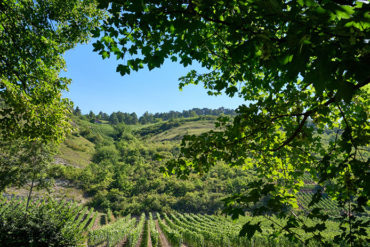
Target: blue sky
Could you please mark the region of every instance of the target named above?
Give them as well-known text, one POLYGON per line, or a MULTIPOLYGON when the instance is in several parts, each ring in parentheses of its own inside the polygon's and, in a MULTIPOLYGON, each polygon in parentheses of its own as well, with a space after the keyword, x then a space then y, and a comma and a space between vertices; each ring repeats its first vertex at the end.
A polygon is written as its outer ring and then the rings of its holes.
POLYGON ((117 62, 115 58, 103 60, 97 53, 93 52, 92 42, 91 44, 79 45, 74 49, 67 52, 64 57, 67 65, 67 72, 63 72, 62 75, 72 79, 72 83, 69 87, 69 92, 64 93, 64 97, 68 97, 74 102, 75 106, 79 106, 83 113, 87 113, 91 110, 96 113, 102 111, 110 114, 115 111, 130 112, 135 112, 140 116, 146 111, 153 113, 160 112, 167 112, 171 110, 181 111, 197 107, 202 108, 206 107, 213 109, 222 107, 234 109, 245 101, 237 97, 231 98, 225 95, 219 96, 209 96, 202 85, 192 85, 186 86, 181 92, 178 88, 178 78, 184 75, 192 69, 203 69, 198 65, 189 66, 185 68, 180 64, 167 61, 161 68, 150 71, 146 68, 122 77, 116 70, 117 62))

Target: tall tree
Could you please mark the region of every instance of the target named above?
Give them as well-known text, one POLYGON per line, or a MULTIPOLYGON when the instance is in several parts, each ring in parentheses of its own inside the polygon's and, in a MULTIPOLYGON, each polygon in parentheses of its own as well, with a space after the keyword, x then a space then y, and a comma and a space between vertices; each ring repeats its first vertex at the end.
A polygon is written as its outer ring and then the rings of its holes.
POLYGON ((5 0, 0 2, 0 148, 0 168, 1 178, 0 191, 10 184, 23 185, 30 177, 37 178, 33 174, 40 170, 38 164, 45 163, 37 160, 48 160, 51 146, 61 142, 70 128, 69 114, 72 108, 69 100, 62 98, 62 90, 66 90, 70 80, 58 75, 66 67, 62 56, 65 51, 72 48, 78 43, 87 42, 90 35, 90 30, 98 26, 103 13, 96 8, 96 3, 92 0, 5 0), (30 155, 28 164, 25 156, 30 155), (49 148, 43 146, 51 144, 49 148))
POLYGON ((69 0, 65 1, 55 0, 6 0, 0 2, 0 98, 1 102, 0 115, 1 119, 0 126, 0 132, 1 138, 12 139, 21 138, 40 139, 46 142, 53 141, 58 142, 62 140, 69 127, 69 121, 67 116, 70 112, 70 101, 61 97, 61 91, 66 89, 71 80, 59 76, 60 71, 65 69, 65 63, 62 56, 65 51, 74 47, 77 43, 85 42, 89 39, 90 30, 97 26, 101 14, 95 7, 94 0, 69 0))
POLYGON ((88 118, 91 120, 95 120, 96 116, 93 111, 90 110, 89 115, 88 113, 88 118))
POLYGON ((138 123, 138 118, 136 113, 134 112, 130 114, 129 117, 129 123, 127 124, 132 124, 134 125, 138 123))
MULTIPOLYGON (((300 239, 291 229, 300 226, 312 235, 312 239, 321 240, 320 230, 324 229, 326 224, 318 224, 312 228, 295 218, 288 206, 296 207, 295 195, 303 184, 302 175, 307 173, 333 197, 346 209, 342 222, 350 227, 342 227, 343 234, 336 236, 335 241, 345 240, 353 244, 361 244, 368 224, 357 217, 369 202, 369 150, 363 147, 369 146, 369 94, 363 89, 370 81, 370 45, 370 5, 368 1, 308 0, 240 0, 215 1, 211 0, 119 1, 100 0, 100 7, 108 9, 111 17, 94 34, 101 37, 93 46, 105 58, 112 54, 125 61, 116 68, 123 76, 146 66, 151 69, 161 66, 167 58, 187 66, 195 60, 210 71, 203 74, 193 70, 180 79, 180 88, 186 85, 203 83, 210 93, 216 95, 223 91, 230 96, 238 95, 247 101, 237 109, 238 116, 230 124, 226 118, 221 118, 218 124, 222 131, 184 137, 180 156, 177 160, 169 163, 168 173, 174 172, 180 176, 186 176, 192 172, 205 173, 216 162, 223 160, 233 166, 242 166, 256 170, 261 180, 250 184, 248 193, 234 195, 225 201, 228 213, 236 217, 249 209, 257 215, 277 210, 288 217, 288 223, 282 228, 291 238, 300 239), (327 144, 323 143, 321 132, 336 129, 335 138, 327 144), (254 204, 262 198, 268 198, 267 204, 254 204), (308 124, 310 119, 315 125, 308 124)), ((260 223, 254 224, 248 222, 240 233, 252 236, 260 227, 260 223)), ((325 219, 318 208, 311 211, 310 217, 325 219)), ((312 204, 319 200, 323 190, 318 190, 313 199, 312 204)))
POLYGON ((139 119, 139 123, 141 124, 145 124, 154 122, 154 118, 153 114, 150 113, 146 111, 139 119))
POLYGON ((74 111, 74 113, 73 111, 74 115, 79 116, 81 116, 82 112, 81 114, 81 109, 77 106, 74 111))
POLYGON ((112 124, 118 124, 119 122, 119 120, 117 116, 117 113, 113 112, 110 116, 109 118, 109 122, 112 124))
POLYGON ((43 143, 39 141, 30 141, 18 139, 15 143, 8 141, 0 140, 0 177, 2 178, 0 182, 0 191, 2 191, 10 185, 18 187, 23 187, 29 184, 29 190, 26 211, 33 191, 33 189, 47 188, 52 182, 48 177, 48 172, 51 167, 51 163, 54 159, 54 155, 56 154, 57 146, 43 143))

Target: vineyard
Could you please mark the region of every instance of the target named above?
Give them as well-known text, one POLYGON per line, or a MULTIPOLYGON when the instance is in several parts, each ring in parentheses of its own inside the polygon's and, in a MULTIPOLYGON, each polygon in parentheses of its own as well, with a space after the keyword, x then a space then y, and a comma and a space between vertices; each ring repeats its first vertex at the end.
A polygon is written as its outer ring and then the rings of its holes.
MULTIPOLYGON (((29 208, 32 209, 40 207, 46 207, 53 210, 64 217, 68 222, 70 224, 75 228, 82 232, 91 229, 98 215, 98 213, 92 209, 82 205, 78 205, 77 203, 63 200, 58 201, 50 199, 47 200, 40 198, 36 200, 31 200, 29 204, 29 208)), ((20 212, 25 211, 27 202, 28 201, 22 198, 23 197, 8 199, 9 198, 0 197, 0 216, 7 214, 11 214, 15 212, 20 212)))
POLYGON ((52 217, 56 217, 56 220, 64 222, 67 227, 80 234, 90 230, 94 225, 96 221, 99 213, 94 210, 82 205, 78 205, 77 203, 64 200, 60 200, 46 199, 40 198, 29 202, 28 208, 26 211, 27 204, 27 200, 21 197, 8 198, 4 197, 0 197, 0 218, 1 224, 6 224, 6 220, 11 216, 18 217, 23 213, 27 213, 30 217, 36 216, 41 210, 48 212, 48 216, 52 217))
MULTIPOLYGON (((59 221, 63 221, 66 229, 71 229, 81 237, 79 246, 99 247, 104 246, 147 247, 170 246, 179 247, 190 246, 197 247, 236 246, 302 246, 301 242, 292 242, 282 235, 279 236, 272 234, 276 229, 270 223, 275 222, 283 222, 274 216, 243 217, 236 221, 224 216, 212 215, 172 213, 143 213, 138 218, 130 215, 115 219, 111 215, 106 223, 100 226, 99 213, 85 206, 64 200, 40 199, 30 201, 28 211, 32 212, 39 208, 45 208, 55 215, 59 221), (245 221, 256 222, 262 220, 263 233, 258 233, 251 239, 238 236, 245 221)), ((0 197, 0 224, 6 224, 6 216, 20 217, 21 213, 26 211, 27 200, 20 198, 10 198, 0 197)), ((327 229, 320 234, 329 240, 339 233, 339 222, 326 221, 327 229)), ((319 205, 328 210, 338 211, 337 206, 328 202, 329 198, 325 198, 319 205)), ((308 204, 309 193, 303 193, 298 196, 303 206, 308 204)), ((302 216, 301 218, 307 225, 314 225, 316 222, 302 216)), ((296 230, 302 240, 313 236, 296 230)), ((313 243, 305 246, 317 246, 313 243)), ((112 213, 108 212, 106 216, 112 213)))
MULTIPOLYGON (((339 215, 341 210, 335 202, 336 201, 331 200, 328 196, 324 194, 322 198, 317 204, 316 206, 321 208, 326 211, 330 212, 334 215, 339 215)), ((300 208, 304 210, 308 208, 309 203, 311 202, 312 196, 312 192, 301 192, 297 194, 298 201, 298 205, 299 203, 300 208)))
POLYGON ((43 247, 82 246, 86 238, 86 232, 93 228, 94 224, 97 220, 99 213, 85 206, 72 202, 64 200, 55 200, 50 198, 46 199, 41 198, 30 201, 27 207, 27 200, 21 198, 8 198, 0 197, 0 246, 32 246, 43 247))
MULTIPOLYGON (((236 221, 224 216, 193 214, 170 213, 156 214, 149 213, 148 215, 143 214, 137 219, 131 216, 127 216, 111 224, 103 226, 99 229, 89 231, 88 236, 88 246, 151 246, 155 247, 160 246, 170 246, 179 247, 183 246, 204 247, 231 246, 239 247, 246 246, 302 246, 302 242, 293 242, 283 236, 279 237, 268 234, 273 232, 271 225, 271 221, 278 221, 277 217, 244 217, 236 221), (262 226, 266 231, 264 235, 258 234, 251 239, 238 236, 243 224, 247 221, 255 221, 264 219, 262 226), (136 220, 139 223, 135 224, 136 220)), ((324 236, 329 239, 339 232, 338 229, 339 223, 333 222, 327 222, 328 229, 321 233, 324 236)), ((306 223, 314 226, 315 222, 306 219, 306 223)), ((305 235, 302 231, 302 239, 313 236, 305 235)), ((316 242, 305 246, 317 246, 316 242)))

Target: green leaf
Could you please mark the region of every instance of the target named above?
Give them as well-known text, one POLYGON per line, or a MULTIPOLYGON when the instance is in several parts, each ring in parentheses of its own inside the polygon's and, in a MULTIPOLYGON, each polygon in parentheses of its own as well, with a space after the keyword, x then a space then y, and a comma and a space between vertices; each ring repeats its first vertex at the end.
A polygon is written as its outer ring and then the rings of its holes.
POLYGON ((172 22, 170 25, 170 32, 173 33, 175 32, 175 28, 172 22))
POLYGON ((109 2, 109 0, 98 0, 98 8, 103 9, 104 9, 108 8, 109 2))
POLYGON ((252 224, 251 221, 249 221, 245 223, 239 233, 240 238, 241 237, 245 237, 243 236, 247 235, 248 239, 251 239, 254 235, 257 232, 255 231, 262 232, 262 230, 260 226, 261 222, 255 223, 257 224, 252 224))
POLYGON ((123 76, 130 73, 130 69, 129 66, 125 65, 119 64, 116 69, 116 71, 120 73, 121 75, 122 76, 123 76))
POLYGON ((280 64, 286 65, 286 64, 291 62, 293 58, 293 55, 289 54, 291 55, 285 55, 285 56, 281 58, 280 62, 282 63, 280 64))
POLYGON ((338 84, 338 91, 337 95, 338 99, 342 99, 347 103, 349 103, 351 100, 354 94, 354 87, 353 85, 349 83, 344 81, 340 81, 338 84))
POLYGON ((91 31, 93 39, 94 38, 96 38, 100 36, 100 30, 97 28, 95 28, 95 29, 91 31))
POLYGON ((110 53, 106 51, 103 51, 99 54, 101 55, 103 59, 108 58, 110 57, 110 53))
POLYGON ((336 14, 339 20, 344 19, 349 19, 355 11, 354 11, 353 7, 352 7, 348 5, 339 5, 337 11, 336 9, 336 14))
POLYGON ((319 202, 321 200, 322 196, 322 192, 320 189, 318 190, 313 194, 310 202, 308 206, 311 207, 315 204, 319 202))

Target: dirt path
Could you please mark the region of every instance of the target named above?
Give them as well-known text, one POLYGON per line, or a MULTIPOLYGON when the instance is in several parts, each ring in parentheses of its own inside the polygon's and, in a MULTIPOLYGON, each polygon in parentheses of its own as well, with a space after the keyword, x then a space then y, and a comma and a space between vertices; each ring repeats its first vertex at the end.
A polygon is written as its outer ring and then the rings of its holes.
POLYGON ((140 247, 144 237, 143 234, 144 234, 144 230, 143 229, 138 240, 135 246, 138 247, 140 247))
POLYGON ((95 222, 94 222, 92 227, 91 230, 95 230, 99 228, 100 227, 100 223, 101 213, 98 213, 98 215, 95 220, 95 222))
POLYGON ((147 247, 152 247, 151 234, 149 224, 147 225, 148 229, 148 238, 147 247))
POLYGON ((155 220, 156 227, 159 233, 160 243, 161 243, 161 247, 172 247, 161 230, 158 223, 158 220, 155 220))
POLYGON ((117 247, 122 247, 126 245, 127 241, 127 235, 121 242, 117 244, 117 247))

